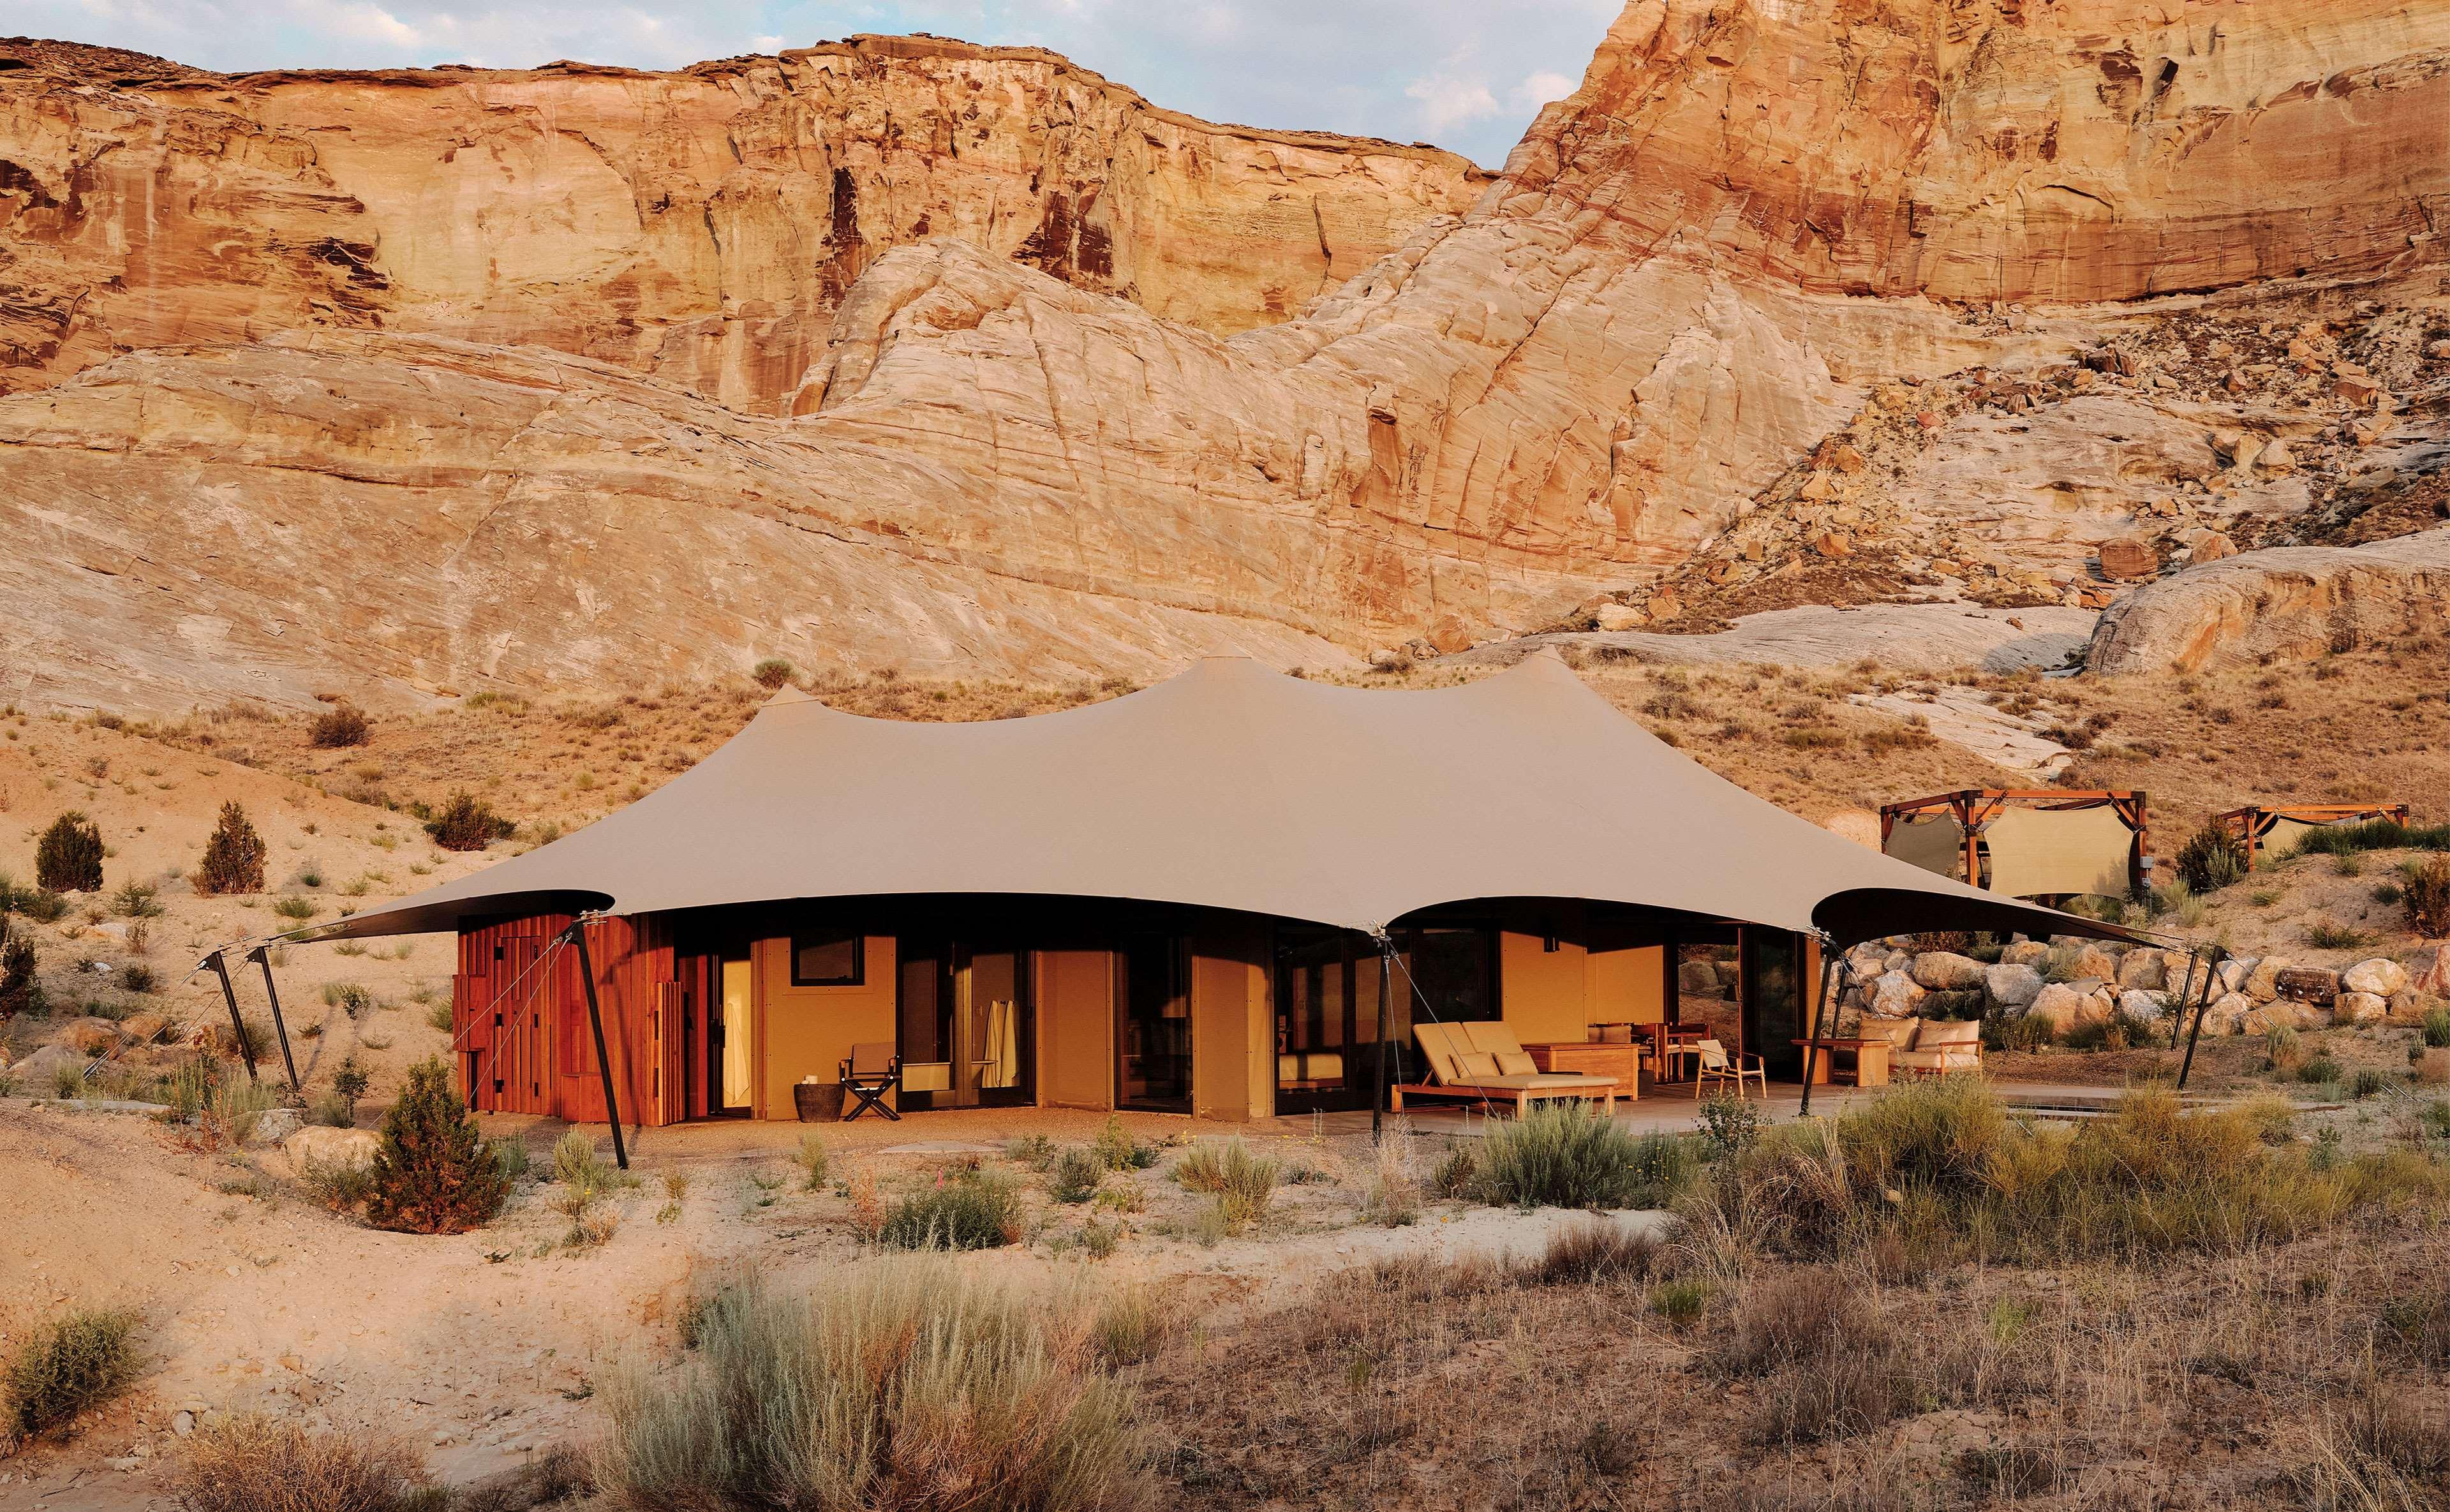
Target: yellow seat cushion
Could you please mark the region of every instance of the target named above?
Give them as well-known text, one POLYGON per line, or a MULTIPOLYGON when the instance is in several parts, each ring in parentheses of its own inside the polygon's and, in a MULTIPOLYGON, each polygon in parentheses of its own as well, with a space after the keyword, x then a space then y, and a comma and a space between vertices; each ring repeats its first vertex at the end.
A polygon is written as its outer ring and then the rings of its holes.
POLYGON ((1500 1052, 1495 1056, 1498 1074, 1511 1076, 1538 1074, 1540 1068, 1527 1053, 1518 1052, 1500 1052))
POLYGON ((1454 1056, 1459 1080, 1467 1083, 1477 1082, 1497 1076, 1500 1073, 1496 1056, 1486 1053, 1467 1052, 1454 1056))
POLYGON ((1455 1032, 1468 1039, 1469 1050, 1492 1055, 1516 1054, 1522 1053, 1522 1045, 1509 1025, 1498 1020, 1478 1020, 1453 1025, 1455 1032))

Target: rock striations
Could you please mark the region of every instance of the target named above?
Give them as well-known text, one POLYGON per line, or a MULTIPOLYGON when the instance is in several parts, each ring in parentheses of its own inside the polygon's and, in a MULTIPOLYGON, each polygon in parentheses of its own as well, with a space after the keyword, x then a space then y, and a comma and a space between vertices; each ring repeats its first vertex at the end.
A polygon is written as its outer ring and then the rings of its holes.
MULTIPOLYGON (((23 393, 0 401, 0 451, 10 472, 0 582, 54 603, 9 650, 32 700, 159 704, 357 681, 373 696, 734 669, 770 653, 811 666, 1144 670, 1212 646, 1319 666, 1412 637, 1442 650, 1550 627, 1688 561, 1763 511, 1813 510, 1801 552, 1841 565, 1872 559, 1859 494, 1893 464, 1837 437, 1866 417, 1938 445, 1958 411, 1915 397, 1935 379, 2000 414, 1965 444, 1974 482, 2060 445, 2030 411, 2085 387, 2019 381, 2140 320, 2353 289, 2407 315, 2420 352, 2439 305, 2450 188, 2450 6, 2333 0, 2313 9, 2209 0, 1913 0, 1878 8, 1632 0, 1572 97, 1548 107, 1486 191, 1442 153, 1189 123, 1045 55, 883 38, 653 76, 601 69, 223 78, 171 68, 83 82, 55 68, 0 72, 0 322, 23 393)), ((2169 470, 2106 455, 2079 537, 2008 528, 2083 562, 2130 534, 2169 470)), ((1995 573, 1999 602, 2094 602, 2020 559, 1995 573)), ((2171 413, 2147 391, 2131 406, 2195 450, 2223 411, 2171 413)), ((2325 371, 2325 404, 2383 406, 2325 371)))

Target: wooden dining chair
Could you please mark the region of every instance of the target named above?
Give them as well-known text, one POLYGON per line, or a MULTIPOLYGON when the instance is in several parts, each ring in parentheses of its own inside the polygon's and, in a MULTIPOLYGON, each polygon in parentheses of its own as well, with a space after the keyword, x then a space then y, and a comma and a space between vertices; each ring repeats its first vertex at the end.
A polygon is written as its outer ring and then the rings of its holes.
POLYGON ((1734 1082, 1738 1097, 1743 1096, 1746 1080, 1758 1080, 1763 1098, 1767 1100, 1765 1065, 1760 1055, 1743 1055, 1731 1057, 1721 1042, 1715 1038, 1703 1038, 1696 1047, 1699 1058, 1694 1080, 1694 1095, 1697 1101, 1701 1096, 1704 1086, 1714 1082, 1721 1084, 1734 1082))

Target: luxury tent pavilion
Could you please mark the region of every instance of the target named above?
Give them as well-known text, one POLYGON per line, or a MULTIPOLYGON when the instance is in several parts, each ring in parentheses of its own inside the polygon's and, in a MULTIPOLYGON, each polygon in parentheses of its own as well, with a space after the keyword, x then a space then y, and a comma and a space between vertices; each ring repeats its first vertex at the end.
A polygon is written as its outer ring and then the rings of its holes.
POLYGON ((1127 1107, 1231 1120, 1372 1105, 1382 1082, 1413 1075, 1411 1024, 1499 1019, 1524 1043, 1586 1041, 1676 1016, 1680 945, 1731 945, 1741 967, 1738 1035, 1779 1074, 1794 1074, 1823 946, 1920 928, 2113 932, 1974 889, 1831 834, 1723 781, 1642 729, 1545 651, 1486 680, 1432 690, 1360 690, 1280 675, 1244 658, 1213 659, 1147 690, 1060 712, 977 725, 907 723, 850 716, 786 688, 728 744, 656 792, 584 829, 461 880, 300 935, 320 940, 456 929, 453 1056, 475 1107, 603 1121, 609 1086, 623 1123, 793 1116, 798 1085, 833 1086, 853 1047, 889 1044, 900 1059, 894 1107, 1127 1107))

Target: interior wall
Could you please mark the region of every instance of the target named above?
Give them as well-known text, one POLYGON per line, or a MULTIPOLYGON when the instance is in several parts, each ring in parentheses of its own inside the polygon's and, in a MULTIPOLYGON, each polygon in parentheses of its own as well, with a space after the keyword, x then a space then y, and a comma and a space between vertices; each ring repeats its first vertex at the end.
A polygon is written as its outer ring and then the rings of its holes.
POLYGON ((1561 939, 1555 951, 1546 950, 1543 936, 1507 931, 1501 934, 1499 954, 1500 982, 1499 999, 1504 1019, 1521 1043, 1577 1042, 1586 1039, 1587 990, 1585 949, 1580 944, 1561 939))
POLYGON ((1196 1116, 1239 1121, 1274 1115, 1274 1088, 1270 984, 1271 940, 1263 922, 1235 921, 1205 928, 1193 936, 1191 978, 1194 1112, 1196 1116))
POLYGON ((1667 953, 1662 945, 1592 951, 1585 958, 1587 990, 1586 1023, 1658 1023, 1665 1019, 1664 979, 1667 953))
POLYGON ((826 1085, 835 1082, 854 1043, 895 1040, 898 965, 895 936, 865 936, 862 984, 855 986, 793 986, 790 980, 790 940, 787 935, 758 938, 752 949, 757 983, 755 1041, 759 1048, 754 1116, 786 1120, 797 1117, 792 1085, 811 1074, 826 1085))
POLYGON ((1117 958, 1114 952, 1093 950, 1038 951, 1038 1024, 1040 1101, 1043 1105, 1105 1110, 1115 1105, 1115 1057, 1117 958))

